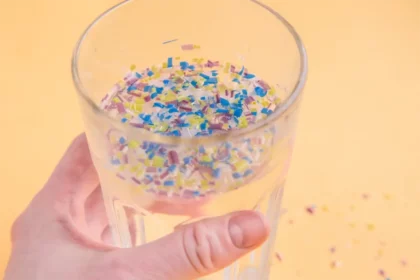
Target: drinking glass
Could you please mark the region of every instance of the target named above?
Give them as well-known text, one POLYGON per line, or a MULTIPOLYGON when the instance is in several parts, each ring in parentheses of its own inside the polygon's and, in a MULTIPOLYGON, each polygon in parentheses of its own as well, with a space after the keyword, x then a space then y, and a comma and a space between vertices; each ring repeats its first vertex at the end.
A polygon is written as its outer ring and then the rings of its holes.
POLYGON ((115 245, 121 247, 137 246, 150 242, 170 233, 177 227, 207 217, 223 215, 233 211, 252 209, 260 211, 267 217, 272 229, 269 238, 262 247, 249 254, 222 271, 204 279, 244 280, 249 279, 269 280, 269 273, 280 213, 284 186, 293 147, 298 107, 307 74, 307 60, 305 50, 297 33, 285 19, 270 7, 255 0, 216 0, 208 1, 186 0, 132 0, 122 2, 99 16, 84 32, 75 49, 72 64, 74 82, 80 98, 81 107, 92 158, 99 175, 105 203, 115 245), (101 100, 114 89, 116 84, 134 63, 138 69, 145 69, 172 57, 179 57, 189 59, 198 58, 215 59, 238 65, 244 65, 273 88, 282 102, 267 118, 248 127, 202 137, 168 136, 155 133, 120 121, 106 113, 101 107, 101 100), (137 151, 149 147, 163 151, 170 151, 178 157, 172 160, 173 170, 177 180, 177 185, 166 185, 157 178, 151 187, 139 170, 147 159, 137 151), (188 157, 193 159, 202 149, 212 154, 214 162, 226 165, 217 176, 200 173, 205 166, 197 161, 190 171, 184 161, 188 157), (246 177, 233 172, 234 168, 222 161, 223 154, 233 150, 249 152, 249 161, 240 167, 246 170, 246 177), (204 176, 211 176, 201 184, 190 183, 186 174, 196 172, 204 176), (122 158, 123 162, 115 163, 115 156, 122 158), (190 51, 182 50, 185 45, 192 46, 190 51), (116 139, 124 139, 120 144, 115 144, 116 139))

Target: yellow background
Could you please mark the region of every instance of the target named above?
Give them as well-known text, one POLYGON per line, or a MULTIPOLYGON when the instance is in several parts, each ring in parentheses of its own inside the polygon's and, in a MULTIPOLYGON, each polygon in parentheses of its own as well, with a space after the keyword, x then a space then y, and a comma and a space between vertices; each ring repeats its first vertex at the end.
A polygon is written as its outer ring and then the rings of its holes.
MULTIPOLYGON (((284 256, 282 263, 273 258, 273 279, 362 279, 382 279, 377 272, 383 268, 391 280, 420 280, 420 0, 272 0, 266 2, 282 13, 297 29, 306 44, 310 60, 310 74, 302 106, 296 147, 285 199, 288 212, 281 221, 279 238, 276 250, 284 256), (309 215, 304 209, 312 205, 316 206, 315 215, 309 215), (336 260, 341 266, 332 269, 329 265, 336 260), (336 246, 336 253, 332 254, 328 249, 336 246), (362 199, 363 192, 369 194, 369 199, 362 199)), ((83 129, 76 97, 70 74, 70 58, 72 49, 78 37, 90 21, 119 0, 30 0, 12 1, 0 0, 0 175, 0 275, 4 270, 10 249, 9 236, 10 225, 44 183, 71 139, 83 129)))

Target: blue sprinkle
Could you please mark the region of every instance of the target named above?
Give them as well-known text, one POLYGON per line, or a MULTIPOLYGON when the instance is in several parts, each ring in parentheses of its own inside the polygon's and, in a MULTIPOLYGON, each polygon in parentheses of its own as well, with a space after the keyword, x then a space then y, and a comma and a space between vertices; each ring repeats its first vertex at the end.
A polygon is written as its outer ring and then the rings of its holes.
POLYGON ((119 159, 114 159, 111 161, 112 165, 120 165, 120 163, 121 163, 119 159))
POLYGON ((157 97, 158 93, 156 93, 158 92, 154 93, 150 95, 151 99, 153 99, 157 97))
POLYGON ((177 166, 175 165, 171 165, 168 169, 169 172, 174 172, 176 170, 177 166))
POLYGON ((202 146, 199 147, 199 152, 201 153, 205 153, 205 148, 202 146))
POLYGON ((263 89, 264 88, 258 87, 256 87, 255 90, 256 94, 261 97, 265 97, 267 93, 268 92, 263 89))
POLYGON ((138 88, 134 85, 132 85, 127 88, 127 92, 129 92, 133 90, 136 90, 138 88))
POLYGON ((263 108, 261 111, 261 113, 268 115, 269 115, 274 111, 267 109, 269 108, 263 108))
POLYGON ((175 184, 176 183, 172 180, 169 180, 164 182, 164 186, 174 186, 175 184))
POLYGON ((241 70, 238 74, 241 75, 244 73, 245 68, 243 66, 241 70))
POLYGON ((237 117, 234 117, 234 120, 238 125, 239 121, 237 117))
POLYGON ((248 91, 244 89, 243 88, 242 92, 246 97, 248 95, 248 91))
POLYGON ((125 123, 129 120, 126 118, 122 118, 121 121, 123 123, 125 123))
POLYGON ((234 116, 238 118, 241 117, 241 116, 243 112, 243 110, 241 109, 236 109, 234 112, 234 116))
POLYGON ((253 171, 252 169, 249 169, 245 171, 244 176, 245 177, 250 175, 254 172, 253 171))
POLYGON ((202 117, 204 117, 204 113, 202 111, 198 111, 193 113, 196 115, 202 117))
POLYGON ((206 100, 206 96, 202 96, 200 99, 204 101, 206 100))
POLYGON ((188 68, 192 70, 195 70, 195 66, 194 65, 190 65, 188 68))
POLYGON ((148 159, 153 159, 155 155, 155 153, 153 152, 151 152, 148 157, 148 159))
POLYGON ((136 77, 140 79, 142 76, 140 73, 137 72, 135 73, 136 77))
POLYGON ((229 110, 227 109, 222 109, 218 108, 217 110, 216 108, 216 113, 221 113, 222 114, 229 113, 229 110))
POLYGON ((247 79, 250 79, 255 78, 255 75, 251 74, 249 74, 245 75, 246 80, 247 79))
POLYGON ((235 99, 238 99, 242 96, 240 95, 242 94, 239 93, 235 94, 234 98, 235 96, 235 99))
POLYGON ((181 134, 179 130, 176 130, 172 132, 172 135, 175 136, 181 136, 181 134))
POLYGON ((171 118, 173 116, 169 115, 164 118, 167 120, 171 118))
POLYGON ((198 81, 192 80, 191 83, 194 87, 196 87, 198 83, 196 82, 198 81))
POLYGON ((236 172, 234 174, 233 172, 233 177, 236 179, 238 179, 242 177, 240 173, 236 172))
POLYGON ((210 106, 210 108, 216 108, 218 106, 214 103, 213 102, 210 106))
POLYGON ((200 196, 200 191, 194 191, 193 194, 195 196, 200 196))
POLYGON ((152 88, 152 87, 148 85, 146 86, 145 86, 144 90, 145 92, 149 92, 152 88))
POLYGON ((146 178, 149 180, 153 180, 153 177, 150 175, 146 175, 146 178))
POLYGON ((182 69, 182 70, 186 70, 187 69, 189 65, 188 62, 182 61, 181 63, 180 61, 180 65, 182 69))
POLYGON ((171 113, 178 113, 179 112, 177 108, 170 108, 168 112, 171 113))
POLYGON ((121 144, 124 144, 126 140, 124 139, 126 138, 121 137, 119 140, 120 145, 121 144))
POLYGON ((257 116, 257 112, 253 112, 251 113, 253 116, 257 116))
POLYGON ((184 160, 184 164, 190 164, 192 158, 191 157, 187 157, 185 158, 184 158, 183 162, 184 160))
POLYGON ((150 77, 154 75, 154 72, 152 71, 150 71, 146 74, 150 77))
POLYGON ((186 112, 182 112, 179 116, 181 118, 185 116, 186 114, 186 112))
POLYGON ((220 97, 220 101, 223 106, 229 106, 230 104, 230 103, 227 99, 221 98, 220 97))
POLYGON ((232 82, 235 82, 239 84, 240 84, 240 81, 236 78, 232 80, 234 81, 232 82))
POLYGON ((153 107, 165 108, 163 107, 165 107, 164 104, 157 102, 156 101, 153 105, 153 107))
POLYGON ((213 77, 217 77, 218 76, 218 72, 216 71, 212 71, 212 75, 213 77))
POLYGON ((218 79, 216 78, 209 78, 205 81, 204 85, 212 84, 216 84, 218 83, 218 79))
POLYGON ((164 88, 162 87, 156 87, 156 91, 159 95, 160 94, 163 92, 164 88))
POLYGON ((210 77, 202 73, 200 73, 200 76, 207 80, 207 79, 211 78, 210 77))
POLYGON ((201 125, 200 123, 200 128, 201 130, 205 130, 207 126, 207 124, 206 123, 202 123, 201 125))
POLYGON ((177 127, 188 127, 191 125, 188 123, 182 123, 177 125, 179 126, 177 127))
POLYGON ((171 57, 169 59, 168 57, 168 62, 167 65, 168 63, 168 68, 172 68, 173 66, 173 58, 171 57))
POLYGON ((212 173, 213 177, 218 178, 221 176, 221 170, 222 169, 218 168, 214 170, 213 171, 212 173))
POLYGON ((169 84, 170 80, 164 79, 166 80, 163 80, 164 85, 167 86, 169 84))

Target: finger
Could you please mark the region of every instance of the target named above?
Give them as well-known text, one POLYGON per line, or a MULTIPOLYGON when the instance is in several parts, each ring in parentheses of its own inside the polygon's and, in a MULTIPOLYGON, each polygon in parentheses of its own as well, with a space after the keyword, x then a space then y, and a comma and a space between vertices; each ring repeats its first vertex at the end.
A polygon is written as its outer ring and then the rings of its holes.
POLYGON ((54 204, 58 209, 69 212, 72 217, 77 223, 81 223, 84 216, 84 204, 88 196, 96 189, 99 184, 99 180, 91 158, 87 140, 85 133, 76 137, 57 166, 41 193, 41 195, 50 200, 46 203, 54 204))
POLYGON ((99 185, 90 195, 86 200, 84 207, 85 207, 85 221, 89 230, 95 237, 100 238, 103 231, 108 225, 108 221, 101 188, 99 185))
POLYGON ((269 227, 262 214, 251 211, 244 211, 225 216, 203 220, 183 227, 170 235, 156 241, 137 248, 116 250, 107 254, 104 262, 105 266, 100 272, 109 271, 117 275, 126 275, 135 279, 151 279, 155 280, 172 279, 195 279, 217 271, 227 266, 245 254, 262 244, 269 235, 269 227), (106 265, 112 263, 112 269, 106 265))

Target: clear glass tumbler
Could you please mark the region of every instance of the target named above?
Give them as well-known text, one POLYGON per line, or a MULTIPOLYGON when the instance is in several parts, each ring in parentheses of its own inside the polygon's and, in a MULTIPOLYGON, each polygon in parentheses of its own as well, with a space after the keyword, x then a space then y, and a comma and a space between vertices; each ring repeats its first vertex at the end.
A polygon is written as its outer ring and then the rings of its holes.
MULTIPOLYGON (((85 31, 76 47, 72 63, 73 78, 80 97, 85 126, 94 163, 99 175, 115 245, 122 247, 138 246, 152 241, 172 232, 177 226, 210 216, 216 216, 239 210, 252 209, 260 211, 266 215, 272 227, 271 237, 263 246, 219 273, 210 276, 205 279, 254 279, 262 280, 269 279, 269 271, 280 213, 284 185, 293 147, 298 105, 307 75, 307 58, 301 40, 290 24, 281 16, 269 7, 255 0, 216 0, 208 1, 186 0, 132 0, 121 3, 102 14, 85 31), (240 129, 203 137, 165 136, 148 131, 117 120, 102 110, 100 105, 103 98, 125 74, 132 64, 144 69, 166 60, 168 56, 176 57, 216 59, 238 65, 245 65, 272 87, 283 102, 265 120, 240 129), (221 173, 202 184, 190 185, 184 169, 192 167, 181 160, 189 156, 193 159, 199 151, 206 150, 215 162, 222 165, 223 152, 249 150, 250 161, 241 165, 247 176, 237 176, 228 165, 221 169, 221 173), (138 170, 147 167, 146 160, 137 152, 140 147, 150 147, 175 153, 178 159, 172 159, 173 174, 177 179, 177 185, 165 185, 156 178, 153 187, 147 185, 148 178, 135 175, 138 170), (124 159, 116 165, 115 156, 124 159), (124 139, 120 144, 115 144, 116 139, 124 139)), ((190 172, 201 172, 206 166, 197 161, 190 172)))

